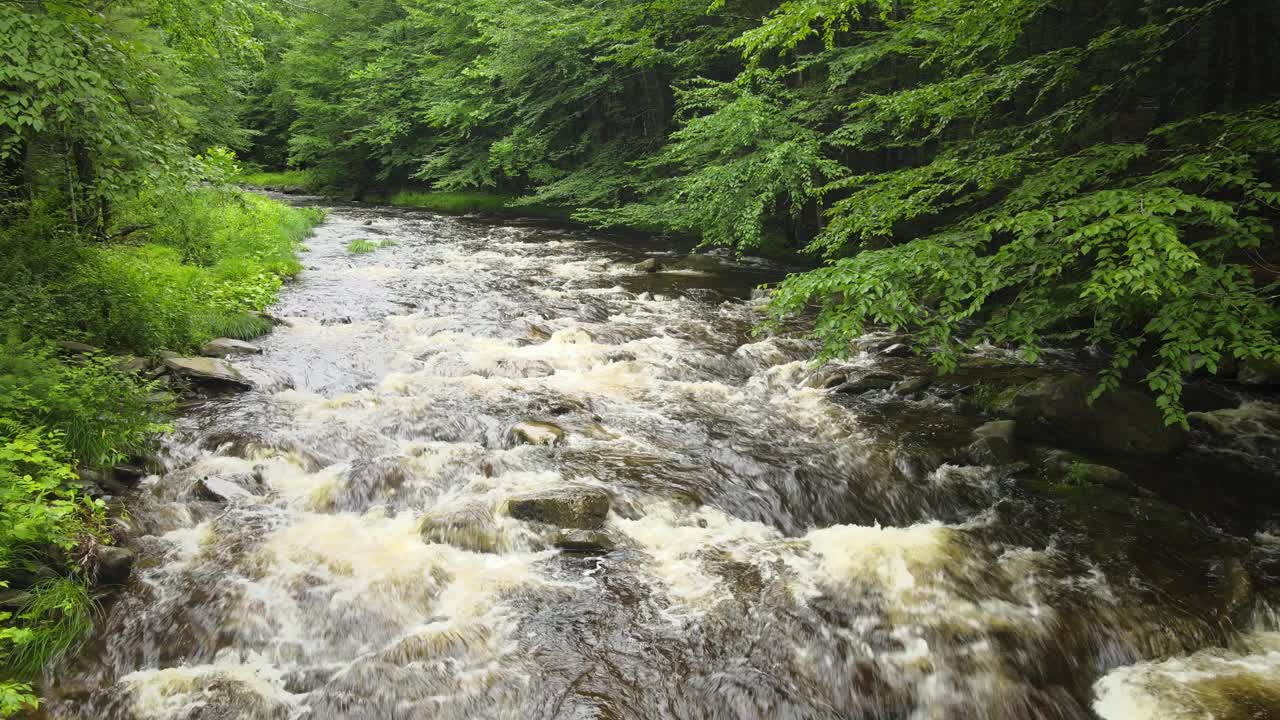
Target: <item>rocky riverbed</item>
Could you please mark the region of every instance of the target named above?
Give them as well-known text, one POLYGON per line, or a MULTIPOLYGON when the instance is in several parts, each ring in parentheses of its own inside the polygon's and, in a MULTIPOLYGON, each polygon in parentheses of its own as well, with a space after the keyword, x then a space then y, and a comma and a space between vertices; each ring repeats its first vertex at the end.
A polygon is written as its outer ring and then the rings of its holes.
POLYGON ((1280 569, 1280 415, 1265 367, 1237 368, 1235 377, 1198 379, 1188 392, 1191 430, 1166 429, 1149 395, 1130 387, 1085 404, 1095 359, 1062 351, 1031 368, 1000 348, 980 348, 951 375, 937 376, 903 337, 870 335, 847 361, 816 366, 801 331, 754 336, 763 302, 752 288, 782 276, 785 268, 556 226, 459 218, 376 207, 342 206, 309 243, 304 272, 272 312, 280 325, 251 346, 215 342, 197 358, 166 358, 163 369, 192 399, 152 467, 129 470, 129 565, 89 647, 47 677, 48 718, 672 718, 1135 719, 1280 717, 1280 628, 1274 613, 1280 569), (344 247, 362 237, 395 241, 370 254, 350 256, 344 247))

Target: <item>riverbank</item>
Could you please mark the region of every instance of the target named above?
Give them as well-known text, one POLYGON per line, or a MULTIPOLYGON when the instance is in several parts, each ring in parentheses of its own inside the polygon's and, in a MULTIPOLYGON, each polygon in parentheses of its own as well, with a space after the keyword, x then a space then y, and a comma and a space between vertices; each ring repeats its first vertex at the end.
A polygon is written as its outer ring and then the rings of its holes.
POLYGON ((108 587, 127 581, 134 557, 117 544, 129 522, 120 496, 154 468, 148 460, 155 435, 166 430, 175 404, 170 374, 160 355, 190 352, 215 337, 253 338, 267 332, 272 324, 260 312, 275 299, 283 284, 298 272, 301 242, 324 217, 320 210, 296 208, 230 188, 209 186, 148 192, 118 205, 112 239, 89 238, 38 214, 1 229, 0 333, 0 718, 36 701, 30 686, 44 668, 75 648, 94 624, 98 602, 108 587))
MULTIPOLYGON (((572 222, 572 209, 542 204, 530 204, 520 203, 517 196, 488 191, 436 191, 406 189, 386 193, 376 192, 362 196, 362 200, 400 207, 423 209, 446 214, 480 214, 498 217, 530 217, 572 222)), ((295 194, 328 195, 323 179, 313 171, 303 170, 260 172, 246 174, 239 180, 244 186, 253 189, 295 194)))

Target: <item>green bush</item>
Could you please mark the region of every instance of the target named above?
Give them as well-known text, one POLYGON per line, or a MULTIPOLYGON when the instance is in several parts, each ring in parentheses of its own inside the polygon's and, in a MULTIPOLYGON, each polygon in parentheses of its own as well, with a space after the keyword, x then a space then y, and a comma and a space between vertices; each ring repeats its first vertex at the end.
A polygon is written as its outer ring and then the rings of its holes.
MULTIPOLYGON (((27 429, 48 428, 57 433, 59 442, 72 456, 89 465, 102 466, 117 462, 144 449, 151 434, 164 428, 160 421, 168 407, 153 402, 154 387, 130 377, 117 368, 115 358, 103 355, 89 356, 72 363, 59 361, 49 346, 36 341, 20 342, 11 337, 0 342, 0 418, 27 429)), ((0 427, 0 439, 8 435, 0 427)))
POLYGON ((48 559, 65 563, 64 576, 42 581, 22 591, 22 605, 18 613, 0 612, 0 718, 38 704, 28 681, 38 674, 50 661, 70 651, 91 628, 95 605, 73 559, 77 548, 86 546, 103 537, 104 505, 87 499, 68 485, 77 477, 69 464, 71 456, 59 431, 24 427, 10 418, 0 418, 0 588, 6 588, 15 572, 29 572, 48 559))
POLYGON ((191 190, 148 191, 120 206, 118 225, 133 231, 113 242, 90 245, 63 226, 38 216, 0 230, 0 246, 6 250, 0 262, 0 274, 12 280, 0 291, 0 321, 28 336, 77 339, 105 348, 151 355, 165 349, 182 351, 219 335, 254 336, 268 329, 263 320, 246 315, 273 302, 284 280, 300 270, 296 255, 299 243, 324 216, 320 209, 299 209, 234 189, 203 187, 191 190))

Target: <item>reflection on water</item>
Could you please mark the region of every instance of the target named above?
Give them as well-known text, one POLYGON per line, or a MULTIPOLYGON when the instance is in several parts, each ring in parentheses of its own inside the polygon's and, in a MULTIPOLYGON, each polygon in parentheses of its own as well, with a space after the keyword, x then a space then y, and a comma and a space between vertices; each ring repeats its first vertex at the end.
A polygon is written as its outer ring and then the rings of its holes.
MULTIPOLYGON (((1114 536, 1097 534, 1099 509, 1111 500, 1081 491, 1052 504, 1015 467, 966 467, 953 453, 975 423, 939 395, 840 397, 825 389, 807 361, 815 348, 795 337, 753 337, 759 309, 749 290, 782 272, 766 263, 740 264, 663 249, 666 270, 649 274, 633 267, 641 252, 589 233, 531 225, 502 225, 385 209, 339 208, 308 244, 304 273, 273 311, 287 323, 261 342, 266 353, 238 361, 260 389, 193 407, 166 446, 167 474, 151 479, 133 511, 141 569, 81 658, 51 676, 49 717, 74 718, 897 718, 1232 718, 1272 702, 1280 660, 1262 586, 1251 597, 1256 631, 1240 635, 1202 561, 1233 540, 1200 523, 1188 532, 1135 499, 1114 536), (553 528, 512 518, 517 502, 566 487, 605 492, 611 509, 583 552, 563 552, 553 528), (1202 554, 1142 553, 1167 527, 1202 554), (371 231, 398 245, 353 258, 343 247, 371 231), (231 485, 223 502, 203 499, 191 487, 208 477, 231 485)), ((1247 552, 1260 557, 1274 550, 1264 532, 1247 552)), ((861 355, 850 370, 874 365, 861 355)))

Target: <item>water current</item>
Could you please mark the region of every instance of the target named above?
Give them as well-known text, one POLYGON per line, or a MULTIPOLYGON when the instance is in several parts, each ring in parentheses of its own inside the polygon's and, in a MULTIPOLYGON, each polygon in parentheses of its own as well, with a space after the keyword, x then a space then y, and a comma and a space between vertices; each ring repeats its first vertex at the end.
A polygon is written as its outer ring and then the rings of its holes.
MULTIPOLYGON (((349 204, 334 208, 303 254, 305 270, 271 311, 285 323, 258 342, 264 353, 233 360, 258 389, 192 402, 164 444, 162 473, 145 479, 127 519, 139 563, 129 587, 108 606, 90 646, 50 676, 46 717, 89 720, 604 718, 805 718, 1122 720, 1280 717, 1280 634, 1268 598, 1280 551, 1274 523, 1238 533, 1143 493, 1054 496, 1021 465, 982 467, 953 457, 979 420, 964 414, 952 392, 834 394, 801 334, 752 335, 762 309, 751 289, 784 273, 771 263, 688 254, 688 248, 530 222, 495 221, 349 204), (559 549, 550 528, 511 517, 513 497, 562 490, 606 493, 610 510, 596 539, 612 548, 559 549), (351 256, 345 246, 355 238, 395 241, 372 253, 351 256), (667 263, 659 273, 633 267, 648 256, 667 263), (197 485, 214 481, 224 490, 214 500, 197 485)), ((840 367, 843 373, 867 373, 888 361, 864 352, 840 367)), ((1247 405, 1241 412, 1273 419, 1274 408, 1247 405)))

